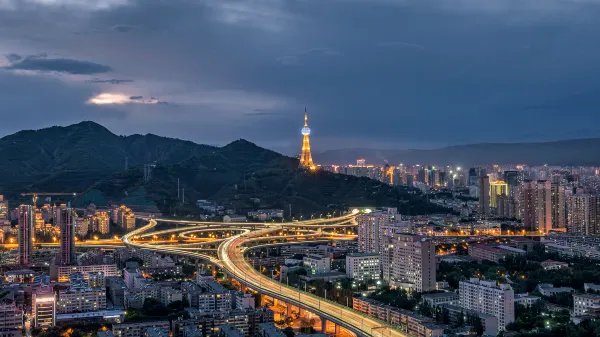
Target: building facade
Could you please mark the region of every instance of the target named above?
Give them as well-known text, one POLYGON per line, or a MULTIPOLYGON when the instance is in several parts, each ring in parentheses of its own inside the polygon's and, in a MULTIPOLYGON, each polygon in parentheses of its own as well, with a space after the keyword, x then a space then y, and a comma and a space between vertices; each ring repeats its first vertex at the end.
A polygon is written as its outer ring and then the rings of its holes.
POLYGON ((498 284, 494 281, 484 281, 477 278, 472 278, 469 280, 460 281, 459 289, 460 301, 460 306, 465 309, 483 313, 495 316, 498 321, 498 330, 504 330, 507 324, 513 322, 515 318, 514 297, 514 290, 507 284, 498 284))

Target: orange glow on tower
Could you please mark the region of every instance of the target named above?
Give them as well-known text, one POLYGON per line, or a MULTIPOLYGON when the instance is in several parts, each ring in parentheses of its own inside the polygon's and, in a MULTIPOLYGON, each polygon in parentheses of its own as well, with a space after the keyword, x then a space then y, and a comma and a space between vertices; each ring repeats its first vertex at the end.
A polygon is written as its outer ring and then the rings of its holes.
POLYGON ((310 143, 309 136, 311 132, 310 128, 308 126, 308 120, 307 113, 305 107, 304 122, 304 126, 301 131, 303 135, 303 139, 302 150, 300 160, 300 167, 308 168, 312 170, 317 169, 313 162, 311 153, 310 148, 310 143))

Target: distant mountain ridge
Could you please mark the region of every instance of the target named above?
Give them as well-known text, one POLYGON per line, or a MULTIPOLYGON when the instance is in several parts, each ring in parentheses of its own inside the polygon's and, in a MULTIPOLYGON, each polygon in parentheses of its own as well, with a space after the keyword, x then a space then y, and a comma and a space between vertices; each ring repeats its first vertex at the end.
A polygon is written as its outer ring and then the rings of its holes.
POLYGON ((451 146, 438 149, 424 150, 415 149, 403 150, 385 150, 357 148, 333 150, 312 154, 318 164, 335 164, 342 165, 356 163, 356 159, 363 158, 369 163, 376 164, 383 164, 386 160, 390 165, 407 164, 458 165, 462 166, 496 164, 558 165, 591 166, 600 165, 600 138, 588 138, 547 142, 527 143, 488 143, 451 146))
POLYGON ((390 186, 371 179, 340 175, 324 171, 311 172, 298 169, 298 159, 285 156, 241 139, 222 147, 200 145, 192 142, 152 135, 117 136, 99 124, 92 122, 83 122, 69 126, 18 132, 0 139, 0 156, 7 159, 0 162, 0 194, 7 194, 10 200, 16 200, 20 192, 83 192, 75 199, 70 198, 74 206, 80 207, 93 203, 101 207, 110 204, 123 204, 170 214, 190 214, 199 213, 194 201, 200 199, 211 199, 240 212, 260 208, 273 208, 288 209, 291 203, 294 214, 305 214, 362 205, 397 207, 403 214, 418 214, 449 211, 430 203, 416 190, 390 186), (150 177, 144 177, 143 164, 153 164, 150 177))

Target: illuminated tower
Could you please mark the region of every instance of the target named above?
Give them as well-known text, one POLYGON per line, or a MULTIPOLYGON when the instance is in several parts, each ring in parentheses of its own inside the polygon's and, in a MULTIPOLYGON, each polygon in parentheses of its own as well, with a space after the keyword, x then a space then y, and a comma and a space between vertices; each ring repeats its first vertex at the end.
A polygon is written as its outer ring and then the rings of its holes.
POLYGON ((300 159, 300 166, 306 168, 310 168, 308 169, 314 170, 316 167, 313 162, 312 157, 310 150, 310 140, 309 142, 310 129, 308 126, 308 122, 307 113, 305 108, 304 122, 304 126, 301 131, 303 136, 302 152, 300 159))

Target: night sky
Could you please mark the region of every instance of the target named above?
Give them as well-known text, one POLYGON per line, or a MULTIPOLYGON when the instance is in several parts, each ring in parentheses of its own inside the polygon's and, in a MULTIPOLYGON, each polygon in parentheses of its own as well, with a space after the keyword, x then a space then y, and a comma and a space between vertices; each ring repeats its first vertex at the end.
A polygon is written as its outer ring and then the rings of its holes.
POLYGON ((0 137, 20 130, 75 123, 85 120, 97 121, 117 134, 152 133, 220 146, 240 137, 288 154, 296 154, 300 146, 304 106, 308 107, 313 150, 354 147, 401 148, 429 148, 464 143, 536 141, 600 136, 600 0, 0 0, 0 137))

